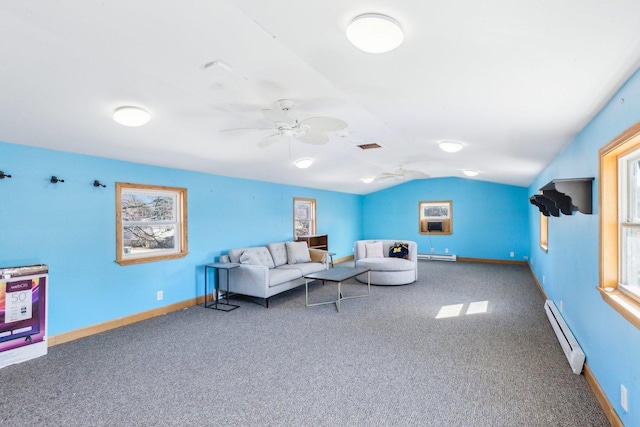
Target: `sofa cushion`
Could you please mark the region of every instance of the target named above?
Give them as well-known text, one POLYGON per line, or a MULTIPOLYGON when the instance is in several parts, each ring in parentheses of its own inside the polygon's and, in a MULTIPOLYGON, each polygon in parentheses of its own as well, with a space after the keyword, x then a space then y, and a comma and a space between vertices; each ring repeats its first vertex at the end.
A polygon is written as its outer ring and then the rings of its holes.
POLYGON ((278 268, 270 269, 268 278, 269 282, 269 287, 277 286, 286 282, 297 279, 301 277, 300 270, 298 269, 285 269, 281 267, 278 268))
POLYGON ((384 257, 383 248, 383 244, 380 240, 379 242, 369 243, 365 244, 366 250, 366 258, 382 258, 384 257))
POLYGON ((285 242, 281 242, 277 243, 271 243, 267 245, 267 247, 273 259, 276 268, 277 267, 283 265, 287 263, 287 253, 286 249, 285 242))
MULTIPOLYGON (((260 263, 257 265, 262 265, 271 268, 275 267, 272 257, 266 246, 257 247, 245 248, 240 254, 235 262, 241 262, 242 255, 245 255, 245 258, 250 257, 257 260, 260 263)), ((231 258, 232 251, 228 252, 231 258)))
POLYGON ((309 262, 307 263, 287 264, 280 267, 277 269, 297 270, 299 275, 303 276, 309 274, 315 273, 326 269, 326 265, 321 263, 315 262, 309 262))
POLYGON ((415 262, 401 258, 392 258, 386 257, 384 258, 368 258, 357 260, 355 263, 355 267, 368 268, 375 271, 398 271, 411 270, 416 268, 415 262))
POLYGON ((311 260, 306 240, 301 242, 285 242, 287 254, 287 260, 288 264, 294 264, 301 263, 310 262, 311 260))

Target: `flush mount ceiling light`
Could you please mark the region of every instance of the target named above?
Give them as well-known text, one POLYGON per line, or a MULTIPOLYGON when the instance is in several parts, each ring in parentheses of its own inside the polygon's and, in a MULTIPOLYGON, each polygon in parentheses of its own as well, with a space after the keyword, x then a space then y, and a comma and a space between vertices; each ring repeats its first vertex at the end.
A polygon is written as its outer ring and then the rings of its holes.
POLYGON ((373 182, 374 178, 373 176, 369 176, 371 177, 366 177, 361 179, 362 182, 367 184, 373 182))
POLYGON ((305 169, 311 166, 313 162, 313 159, 309 158, 302 158, 295 161, 295 164, 298 168, 305 169))
POLYGON ((441 149, 446 152, 453 153, 459 151, 464 147, 461 143, 453 141, 443 141, 439 143, 440 150, 441 149))
POLYGON ((360 50, 370 53, 383 53, 388 52, 398 47, 402 42, 404 37, 403 32, 398 22, 391 18, 385 15, 372 13, 356 16, 346 30, 346 35, 349 41, 360 50))
POLYGON ((151 117, 149 113, 145 110, 138 107, 127 106, 125 107, 121 107, 115 110, 113 117, 114 120, 121 125, 133 127, 140 126, 145 124, 149 121, 151 117))
POLYGON ((467 176, 472 177, 477 176, 479 172, 475 170, 466 169, 462 172, 467 176))

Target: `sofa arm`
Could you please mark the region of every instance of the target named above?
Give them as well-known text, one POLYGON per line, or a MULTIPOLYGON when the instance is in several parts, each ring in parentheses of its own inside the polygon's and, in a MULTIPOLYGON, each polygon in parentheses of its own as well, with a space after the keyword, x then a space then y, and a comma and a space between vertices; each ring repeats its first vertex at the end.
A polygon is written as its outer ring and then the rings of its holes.
POLYGON ((408 243, 409 247, 408 246, 409 252, 409 256, 408 258, 410 261, 417 262, 418 249, 417 244, 417 243, 413 241, 409 241, 408 243))
POLYGON ((269 268, 262 265, 258 265, 240 264, 239 267, 228 270, 229 276, 229 291, 235 293, 263 298, 267 298, 269 283, 269 268))

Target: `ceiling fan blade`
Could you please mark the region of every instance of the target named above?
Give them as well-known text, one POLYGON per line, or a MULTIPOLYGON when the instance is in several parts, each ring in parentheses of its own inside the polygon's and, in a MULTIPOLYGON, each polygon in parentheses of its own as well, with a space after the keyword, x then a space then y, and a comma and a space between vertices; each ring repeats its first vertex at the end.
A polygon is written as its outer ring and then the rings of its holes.
POLYGON ((314 132, 328 132, 340 130, 344 129, 349 125, 342 120, 336 118, 328 117, 311 117, 313 118, 308 118, 301 121, 300 125, 306 125, 310 127, 314 132))
POLYGON ((429 176, 425 173, 421 171, 417 170, 407 170, 406 173, 406 175, 411 177, 414 178, 423 177, 427 177, 429 176))
POLYGON ((252 130, 262 131, 267 130, 271 130, 275 131, 277 129, 271 128, 231 128, 227 129, 223 129, 218 132, 224 133, 237 131, 252 130))
POLYGON ((312 131, 308 131, 303 134, 294 136, 296 139, 302 142, 310 144, 318 145, 325 144, 329 141, 329 137, 324 133, 312 131))
POLYGON ((280 109, 266 109, 261 111, 266 119, 272 122, 277 123, 282 122, 280 123, 285 123, 291 125, 297 125, 297 119, 289 114, 285 111, 280 109))
POLYGON ((376 177, 376 182, 381 183, 385 182, 391 179, 393 179, 396 177, 393 175, 389 175, 391 176, 381 176, 377 178, 376 177))
POLYGON ((270 135, 261 139, 258 143, 258 146, 262 148, 266 147, 277 142, 281 141, 285 139, 283 135, 280 133, 275 133, 277 134, 270 135))

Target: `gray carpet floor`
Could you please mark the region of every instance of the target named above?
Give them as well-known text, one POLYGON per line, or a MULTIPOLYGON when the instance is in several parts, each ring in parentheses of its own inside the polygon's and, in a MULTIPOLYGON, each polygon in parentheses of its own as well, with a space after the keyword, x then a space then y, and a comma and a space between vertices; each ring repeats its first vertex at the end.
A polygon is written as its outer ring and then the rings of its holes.
MULTIPOLYGON (((573 375, 545 315, 542 298, 526 266, 419 261, 419 282, 401 287, 372 287, 372 297, 344 301, 339 314, 333 304, 306 308, 304 286, 272 298, 269 310, 245 298, 234 299, 242 307, 227 313, 195 307, 50 348, 47 356, 0 369, 0 425, 5 426, 337 426, 609 426, 583 375, 573 375), (460 308, 458 316, 438 317, 443 306, 460 308)), ((311 297, 315 302, 336 295, 334 285, 312 284, 311 297)), ((364 285, 351 281, 343 287, 345 295, 363 292, 364 285)))

